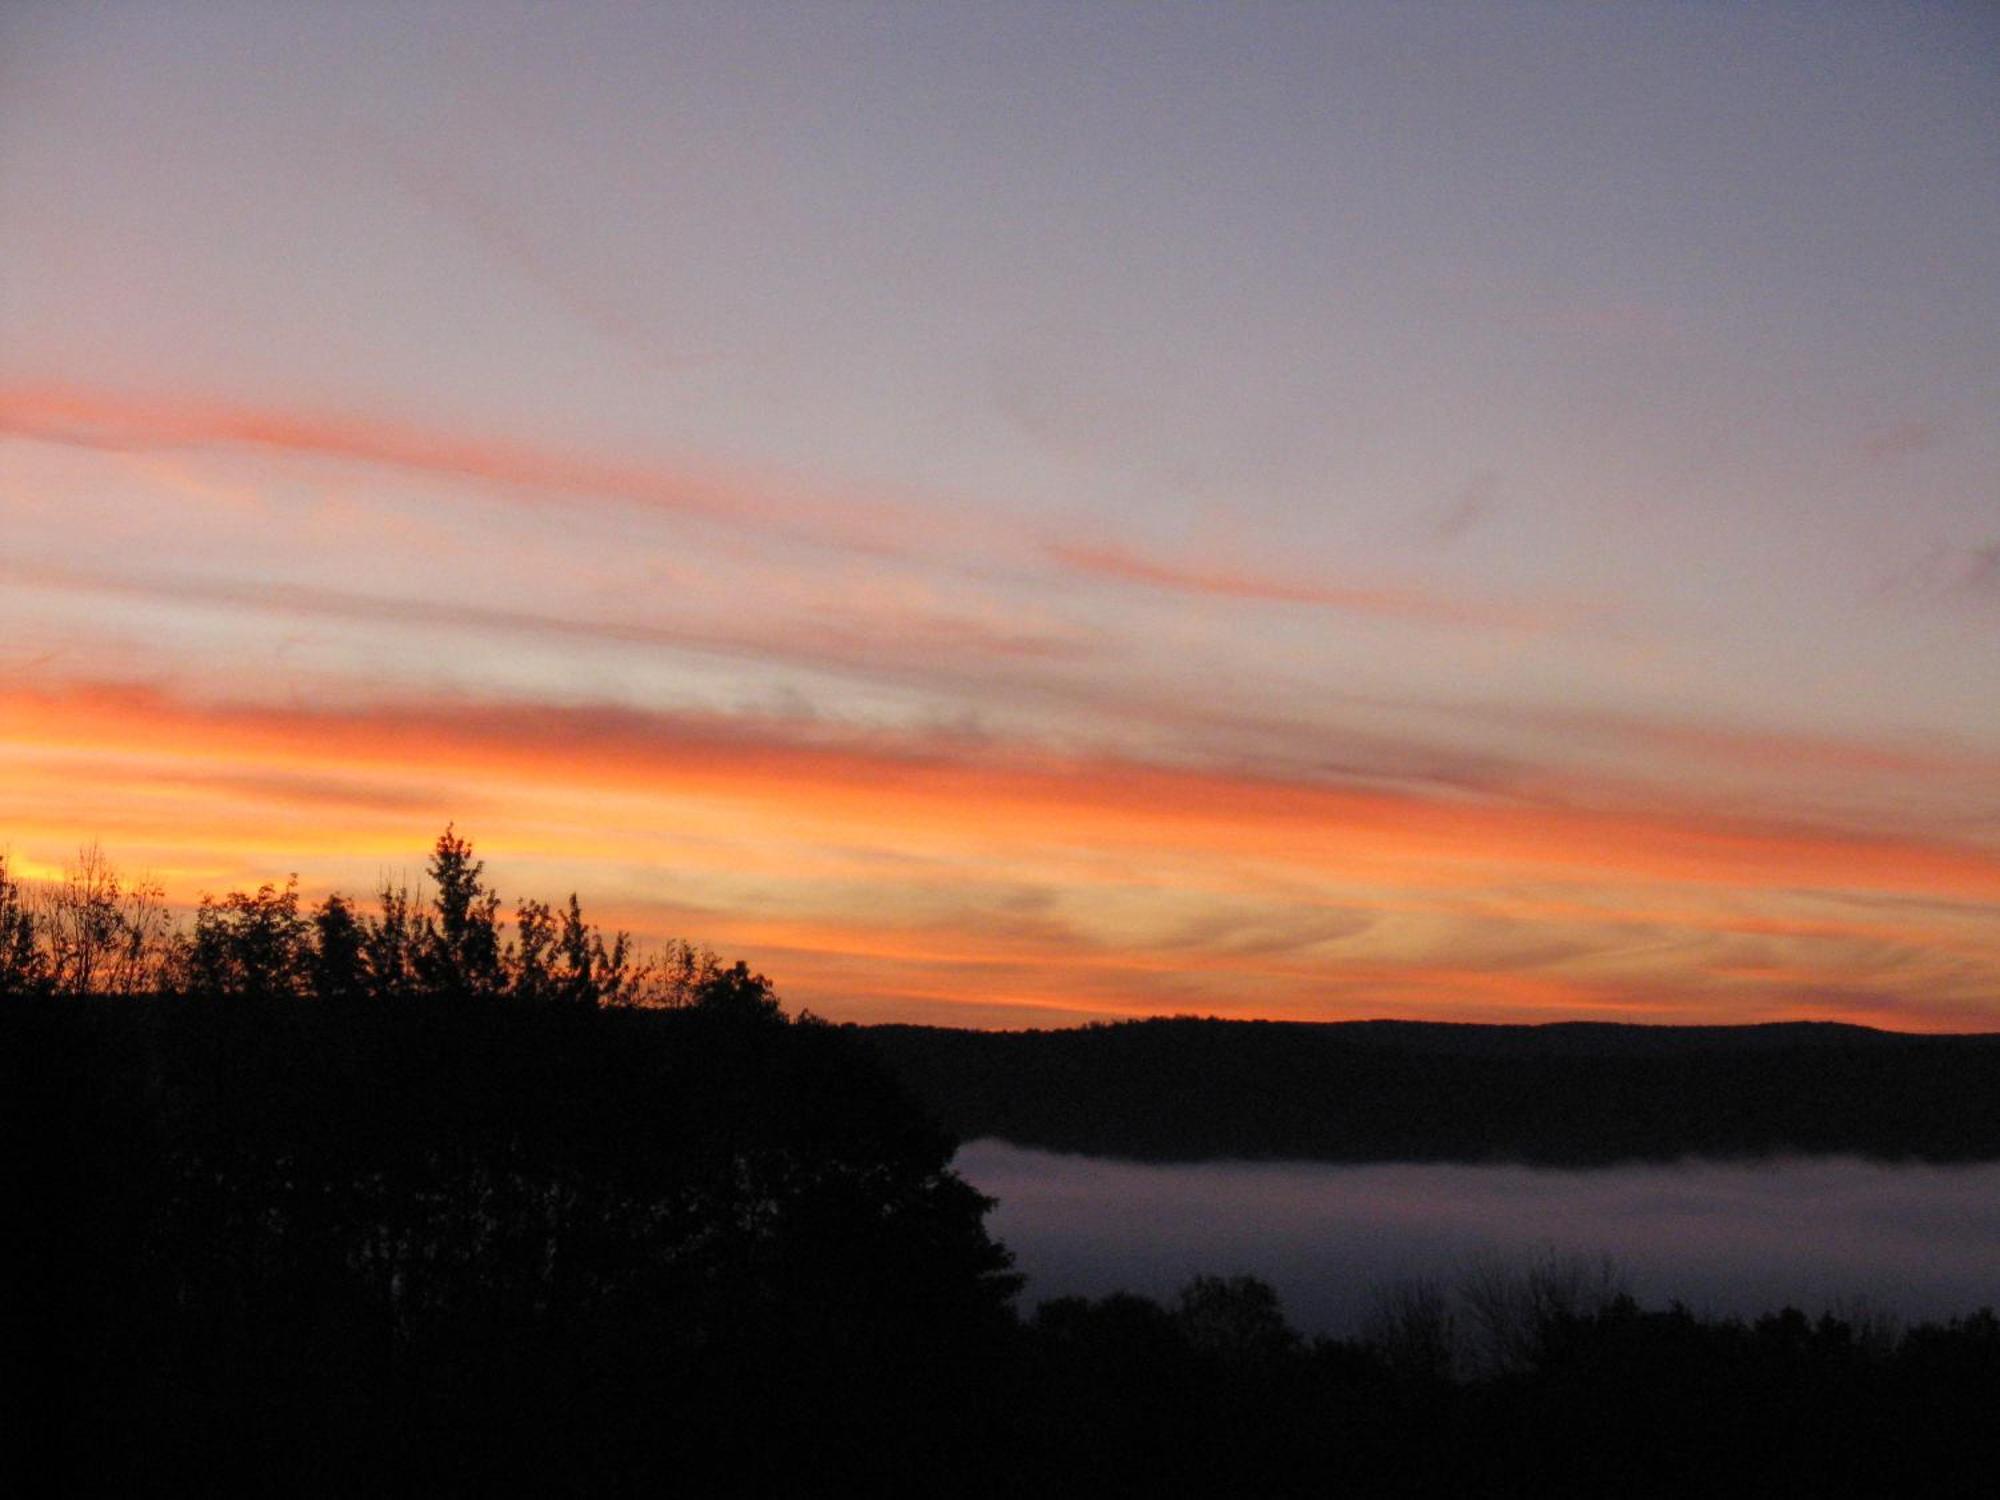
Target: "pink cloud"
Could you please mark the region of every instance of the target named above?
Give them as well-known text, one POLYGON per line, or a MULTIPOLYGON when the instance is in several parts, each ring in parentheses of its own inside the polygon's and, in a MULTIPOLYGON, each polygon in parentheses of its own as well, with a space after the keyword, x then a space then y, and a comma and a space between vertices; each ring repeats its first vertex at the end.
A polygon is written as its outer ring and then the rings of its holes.
POLYGON ((123 396, 61 386, 0 386, 0 431, 41 441, 115 450, 142 450, 180 447, 261 450, 303 457, 357 461, 414 473, 470 480, 520 498, 615 502, 734 526, 779 532, 866 551, 908 552, 910 536, 935 529, 926 518, 904 507, 877 501, 832 501, 788 492, 782 485, 744 483, 689 466, 674 470, 570 456, 500 439, 459 436, 362 416, 309 414, 205 400, 123 396))
POLYGON ((1457 599, 1412 588, 1310 583, 1229 569, 1177 565, 1152 559, 1122 548, 1051 544, 1045 550, 1049 557, 1070 571, 1122 583, 1180 593, 1272 604, 1285 604, 1442 625, 1530 630, 1546 629, 1563 622, 1556 612, 1457 599))

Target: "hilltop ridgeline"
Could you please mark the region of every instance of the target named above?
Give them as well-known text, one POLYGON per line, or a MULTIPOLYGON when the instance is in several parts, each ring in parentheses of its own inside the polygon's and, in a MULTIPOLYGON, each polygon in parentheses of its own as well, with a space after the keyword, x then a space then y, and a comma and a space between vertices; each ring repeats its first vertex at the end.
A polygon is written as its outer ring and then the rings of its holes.
POLYGON ((1389 1021, 1319 1024, 1181 1019, 1010 1033, 899 1025, 865 1028, 883 1059, 954 1134, 1058 1151, 1142 1160, 1515 1161, 1574 1167, 1690 1157, 1838 1154, 1937 1161, 2000 1160, 2000 1034, 1921 1036, 1826 1023, 1681 1028, 1579 1023, 1538 1026, 1482 1026, 1389 1021))

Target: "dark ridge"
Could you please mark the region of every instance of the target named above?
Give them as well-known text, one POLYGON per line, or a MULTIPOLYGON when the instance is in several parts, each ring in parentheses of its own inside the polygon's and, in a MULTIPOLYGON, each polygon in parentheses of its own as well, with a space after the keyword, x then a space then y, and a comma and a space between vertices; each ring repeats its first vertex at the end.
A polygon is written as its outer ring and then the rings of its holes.
POLYGON ((1052 1150, 1143 1160, 1257 1159, 1514 1161, 1569 1166, 1699 1157, 1836 1154, 1943 1162, 2000 1159, 2000 1034, 1916 1035, 1820 1021, 1743 1026, 1659 1027, 1599 1023, 1505 1026, 1389 1021, 1317 1024, 1175 1018, 1047 1031, 1004 1033, 902 1025, 865 1028, 881 1055, 954 1134, 1052 1150))

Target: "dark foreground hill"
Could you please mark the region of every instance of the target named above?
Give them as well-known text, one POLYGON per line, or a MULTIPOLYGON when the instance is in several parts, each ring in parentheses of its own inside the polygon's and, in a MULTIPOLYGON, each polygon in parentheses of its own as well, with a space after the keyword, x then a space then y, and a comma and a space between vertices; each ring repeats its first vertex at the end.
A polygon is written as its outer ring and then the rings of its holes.
MULTIPOLYGON (((1004 1254, 981 1229, 984 1200, 948 1170, 952 1141, 911 1104, 852 1031, 783 1017, 761 988, 723 971, 682 1011, 640 1011, 443 994, 388 1004, 239 996, 28 1000, 0 1007, 14 1217, 0 1354, 17 1399, 0 1486, 6 1493, 1466 1495, 1806 1493, 1986 1494, 1999 1461, 2000 1327, 1989 1312, 1902 1332, 1785 1311, 1746 1325, 1639 1307, 1549 1262, 1450 1299, 1419 1286, 1388 1290, 1379 1324, 1363 1341, 1302 1340, 1286 1325, 1271 1289, 1249 1278, 1197 1278, 1171 1306, 1128 1295, 1015 1310, 1004 1254)), ((1113 1032, 1119 1043, 1203 1036, 1201 1027, 1113 1032)))
POLYGON ((2000 1160, 2000 1034, 1922 1036, 1819 1023, 1687 1028, 1592 1024, 1494 1026, 1382 1021, 1322 1024, 1164 1019, 1066 1030, 1000 1033, 913 1026, 878 1026, 866 1031, 888 1064, 955 1134, 1053 1150, 1149 1160, 1254 1159, 1519 1161, 1575 1166, 1699 1156, 1831 1153, 1937 1161, 2000 1160))
POLYGON ((804 1469, 863 1475, 930 1439, 972 1445, 991 1351, 1014 1327, 1007 1257, 981 1227, 988 1201, 949 1170, 953 1145, 849 1034, 782 1015, 757 983, 725 970, 688 1009, 649 1011, 446 995, 394 1004, 253 996, 47 998, 0 1005, 9 1156, 26 1170, 12 1185, 4 1352, 24 1375, 12 1433, 64 1492, 484 1493, 663 1489, 720 1467, 745 1489, 775 1492, 804 1469))

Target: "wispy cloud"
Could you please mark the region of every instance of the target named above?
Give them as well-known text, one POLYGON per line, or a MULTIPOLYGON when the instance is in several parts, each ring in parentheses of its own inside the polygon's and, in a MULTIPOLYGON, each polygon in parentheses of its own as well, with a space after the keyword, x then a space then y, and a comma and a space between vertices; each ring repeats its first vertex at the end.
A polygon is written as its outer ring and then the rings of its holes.
POLYGON ((1928 449, 1936 445, 1940 438, 1939 430, 1932 423, 1916 420, 1906 420, 1871 428, 1861 438, 1858 445, 1861 456, 1872 463, 1883 463, 1928 449))
POLYGON ((551 250, 528 227, 524 219, 481 190, 465 172, 378 140, 371 147, 397 186, 412 199, 456 228, 604 342, 655 370, 683 370, 714 362, 713 353, 680 349, 654 325, 650 313, 633 297, 582 270, 561 253, 551 250))
POLYGON ((1558 611, 1468 601, 1413 588, 1311 583, 1238 570, 1177 564, 1154 559, 1123 548, 1056 543, 1046 549, 1049 558, 1068 570, 1125 584, 1190 595, 1315 608, 1436 625, 1541 631, 1563 623, 1566 617, 1558 611))
MULTIPOLYGON (((341 460, 472 482, 517 503, 612 503, 883 556, 920 557, 951 572, 988 550, 1009 551, 1005 526, 938 507, 817 495, 780 482, 733 479, 691 466, 673 471, 561 454, 499 439, 467 437, 359 416, 315 414, 207 401, 125 396, 62 387, 0 386, 0 432, 44 442, 120 451, 204 448, 269 452, 303 458, 341 460)), ((1177 564, 1118 547, 1056 542, 1041 547, 1040 557, 1071 577, 1186 595, 1312 608, 1435 626, 1541 631, 1572 622, 1581 611, 1460 598, 1419 587, 1303 581, 1236 569, 1177 564)))
POLYGON ((1886 600, 1907 601, 1939 607, 1983 609, 2000 603, 2000 538, 1973 544, 1941 544, 1932 546, 1905 567, 1881 580, 1877 596, 1886 600))
POLYGON ((1471 703, 1450 705, 1448 713, 1489 726, 1516 726, 1573 744, 1593 742, 1629 755, 1642 754, 1684 766, 1769 772, 1782 771, 1898 777, 2000 777, 2000 754, 1930 738, 1924 741, 1874 739, 1774 728, 1754 728, 1689 719, 1678 721, 1595 708, 1471 703))
POLYGON ((420 474, 472 481, 522 501, 613 502, 721 524, 778 532, 865 551, 906 552, 911 537, 936 531, 935 520, 889 502, 853 499, 831 500, 788 491, 777 482, 747 483, 688 467, 678 471, 564 455, 499 439, 464 437, 361 416, 313 414, 188 399, 137 398, 61 387, 0 386, 0 433, 77 446, 122 450, 200 447, 255 450, 364 463, 420 474))
POLYGON ((1500 475, 1495 470, 1483 469, 1473 474, 1437 517, 1430 528, 1433 539, 1441 543, 1454 543, 1489 519, 1500 505, 1500 475))
POLYGON ((907 607, 878 606, 872 613, 814 609, 804 619, 727 627, 697 620, 664 623, 640 619, 579 616, 439 598, 379 595, 313 585, 160 574, 120 574, 0 562, 0 580, 40 588, 371 624, 527 636, 551 641, 666 648, 764 661, 782 660, 828 668, 893 670, 1001 658, 1076 660, 1092 654, 1093 644, 1081 635, 1006 629, 976 617, 927 612, 907 607))
POLYGON ((1991 602, 2000 602, 2000 539, 1963 550, 1957 586, 1962 593, 1991 602))

